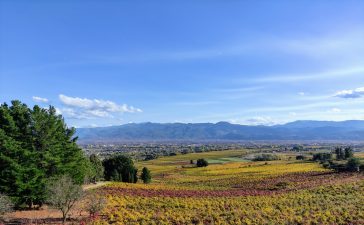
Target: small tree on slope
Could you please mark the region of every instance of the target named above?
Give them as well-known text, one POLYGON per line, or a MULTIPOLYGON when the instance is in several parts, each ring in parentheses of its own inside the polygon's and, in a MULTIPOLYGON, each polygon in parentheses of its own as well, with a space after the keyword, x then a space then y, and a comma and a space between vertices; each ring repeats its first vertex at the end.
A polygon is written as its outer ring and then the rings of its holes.
POLYGON ((70 211, 78 200, 83 196, 83 191, 81 186, 74 183, 72 179, 68 176, 64 175, 59 178, 51 180, 48 184, 46 188, 47 192, 47 199, 50 206, 61 211, 63 219, 62 221, 64 225, 68 215, 70 211))
POLYGON ((142 179, 144 183, 150 183, 151 181, 151 174, 149 169, 145 167, 144 167, 142 171, 141 178, 142 179))

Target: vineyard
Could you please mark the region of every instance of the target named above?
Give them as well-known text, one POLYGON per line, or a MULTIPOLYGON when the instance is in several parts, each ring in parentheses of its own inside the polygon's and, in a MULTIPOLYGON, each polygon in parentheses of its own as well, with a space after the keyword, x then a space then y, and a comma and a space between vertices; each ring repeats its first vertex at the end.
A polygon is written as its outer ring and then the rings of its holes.
POLYGON ((253 162, 245 159, 247 152, 243 150, 188 154, 168 157, 137 163, 140 168, 146 166, 151 169, 154 181, 150 184, 143 184, 113 183, 100 189, 99 194, 107 196, 108 202, 105 210, 95 224, 108 224, 112 223, 121 224, 364 224, 364 176, 359 173, 336 173, 326 169, 317 163, 292 159, 289 154, 282 155, 281 160, 265 162, 253 162), (207 159, 210 163, 209 167, 198 168, 191 166, 191 161, 202 157, 207 159))

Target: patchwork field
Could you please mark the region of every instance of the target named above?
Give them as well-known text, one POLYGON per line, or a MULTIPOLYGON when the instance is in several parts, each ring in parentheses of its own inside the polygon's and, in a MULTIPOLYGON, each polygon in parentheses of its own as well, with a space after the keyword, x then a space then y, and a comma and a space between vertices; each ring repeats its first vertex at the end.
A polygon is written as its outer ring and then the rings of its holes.
POLYGON ((146 166, 152 171, 153 179, 152 184, 144 184, 112 183, 100 189, 99 194, 105 195, 108 200, 107 206, 102 215, 95 223, 100 224, 241 224, 364 224, 364 178, 362 173, 336 173, 323 168, 320 164, 311 162, 295 160, 292 154, 282 154, 281 160, 265 162, 253 162, 246 159, 247 151, 243 150, 226 151, 188 154, 161 158, 154 160, 137 163, 138 168, 146 166), (196 168, 189 161, 204 158, 210 162, 209 167, 196 168))

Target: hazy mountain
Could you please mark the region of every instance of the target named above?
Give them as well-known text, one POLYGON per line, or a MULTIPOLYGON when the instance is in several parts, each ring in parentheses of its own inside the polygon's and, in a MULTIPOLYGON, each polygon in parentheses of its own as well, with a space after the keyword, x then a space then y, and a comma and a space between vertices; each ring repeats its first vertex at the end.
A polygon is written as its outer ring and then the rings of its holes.
POLYGON ((353 120, 351 121, 334 122, 330 121, 296 121, 282 125, 268 126, 252 126, 233 124, 227 122, 211 123, 162 123, 142 123, 136 124, 134 123, 118 126, 91 128, 81 128, 77 129, 77 134, 81 142, 104 141, 161 141, 174 140, 178 141, 191 140, 227 140, 236 141, 240 140, 244 141, 249 140, 354 140, 364 140, 364 121, 353 120))

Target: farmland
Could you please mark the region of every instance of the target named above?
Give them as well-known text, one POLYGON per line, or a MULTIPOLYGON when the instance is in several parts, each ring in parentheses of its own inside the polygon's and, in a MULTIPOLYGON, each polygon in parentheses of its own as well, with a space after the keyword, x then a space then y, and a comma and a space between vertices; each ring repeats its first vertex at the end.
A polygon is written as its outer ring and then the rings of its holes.
MULTIPOLYGON (((112 183, 98 190, 98 194, 106 196, 108 205, 94 224, 108 224, 112 223, 121 224, 364 224, 364 177, 362 173, 336 173, 328 169, 324 169, 319 163, 299 160, 295 160, 293 153, 280 153, 280 160, 265 162, 256 162, 247 160, 249 155, 247 150, 230 150, 216 152, 196 153, 166 157, 154 160, 138 162, 137 168, 148 167, 152 172, 153 182, 149 184, 112 183), (206 167, 196 168, 190 162, 202 157, 208 160, 210 165, 206 167)), ((356 156, 363 157, 363 153, 356 156)))

